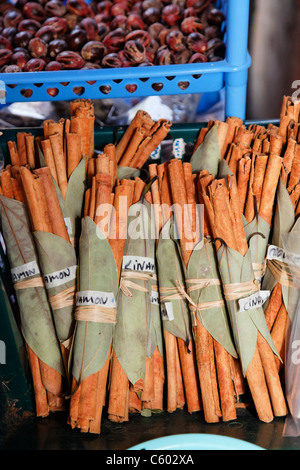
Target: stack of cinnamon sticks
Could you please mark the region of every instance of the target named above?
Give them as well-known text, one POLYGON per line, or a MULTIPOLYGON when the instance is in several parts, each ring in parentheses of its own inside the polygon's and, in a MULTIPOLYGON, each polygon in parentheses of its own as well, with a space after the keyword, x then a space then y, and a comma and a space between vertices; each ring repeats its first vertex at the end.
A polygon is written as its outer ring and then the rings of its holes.
POLYGON ((150 156, 157 148, 166 137, 171 127, 171 122, 165 119, 154 121, 148 113, 140 110, 136 114, 123 134, 116 146, 116 154, 117 162, 120 167, 131 167, 139 169, 142 168, 150 156))

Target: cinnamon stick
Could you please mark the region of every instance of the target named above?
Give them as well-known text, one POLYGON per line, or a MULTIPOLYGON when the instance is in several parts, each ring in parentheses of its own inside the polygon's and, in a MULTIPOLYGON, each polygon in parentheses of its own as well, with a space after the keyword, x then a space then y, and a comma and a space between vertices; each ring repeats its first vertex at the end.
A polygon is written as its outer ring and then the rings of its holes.
POLYGON ((277 357, 275 357, 277 370, 279 371, 285 362, 285 347, 286 339, 288 324, 288 314, 283 301, 279 310, 271 330, 271 336, 274 344, 278 351, 282 360, 281 362, 277 357))
POLYGON ((10 157, 11 164, 14 166, 15 165, 20 166, 20 161, 17 147, 16 142, 12 141, 8 141, 7 144, 10 157))
POLYGON ((25 139, 26 133, 24 132, 18 132, 17 135, 17 144, 19 159, 20 165, 24 166, 28 163, 27 156, 25 139))
POLYGON ((69 179, 71 175, 75 169, 78 165, 82 158, 81 151, 81 136, 78 134, 73 133, 69 132, 66 136, 67 160, 67 171, 68 177, 69 179))
POLYGON ((13 186, 12 188, 11 174, 10 170, 4 169, 1 174, 0 176, 0 180, 2 189, 3 195, 11 199, 14 199, 13 186))
POLYGON ((248 189, 251 167, 251 161, 250 157, 246 156, 240 159, 238 163, 238 167, 237 178, 239 197, 241 214, 242 213, 244 213, 244 209, 246 201, 248 189))
POLYGON ((69 236, 63 216, 53 181, 50 169, 48 167, 45 167, 34 170, 34 174, 38 175, 43 183, 43 187, 45 195, 47 201, 47 205, 51 227, 51 232, 56 235, 61 237, 67 241, 70 242, 69 236))
POLYGON ((56 133, 49 136, 50 141, 54 159, 57 176, 57 181, 64 200, 67 192, 68 181, 67 183, 67 172, 65 158, 64 160, 63 142, 60 134, 56 133))
POLYGON ((46 165, 48 166, 51 172, 52 176, 56 182, 57 184, 58 182, 58 178, 55 163, 52 149, 50 139, 46 139, 41 141, 41 145, 46 165))
POLYGON ((33 135, 29 134, 25 135, 25 145, 26 149, 27 161, 31 169, 34 170, 36 166, 35 149, 35 138, 33 135))
POLYGON ((298 143, 295 147, 295 149, 294 156, 290 173, 289 177, 288 186, 287 188, 288 192, 291 192, 295 186, 299 183, 300 177, 300 146, 298 143))
POLYGON ((146 130, 142 127, 137 127, 134 131, 128 144, 119 162, 119 166, 127 167, 131 167, 131 162, 134 156, 137 151, 140 144, 144 138, 148 135, 146 130))
POLYGON ((265 173, 261 196, 261 199, 259 211, 259 215, 271 226, 271 222, 273 213, 273 205, 276 193, 277 184, 280 176, 282 162, 282 158, 278 155, 271 153, 268 159, 267 165, 265 173))

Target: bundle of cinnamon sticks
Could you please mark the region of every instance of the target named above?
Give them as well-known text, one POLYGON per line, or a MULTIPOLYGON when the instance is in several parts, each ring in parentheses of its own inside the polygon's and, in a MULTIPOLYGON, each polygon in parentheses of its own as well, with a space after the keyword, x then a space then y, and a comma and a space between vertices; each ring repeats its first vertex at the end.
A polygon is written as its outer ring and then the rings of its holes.
MULTIPOLYGON (((117 175, 113 173, 115 169, 115 147, 111 145, 106 148, 104 153, 97 158, 97 165, 96 172, 92 179, 92 186, 87 188, 85 195, 84 217, 92 220, 102 235, 109 243, 118 274, 122 261, 125 239, 124 233, 119 233, 119 228, 127 225, 127 213, 133 197, 133 185, 127 185, 125 181, 121 181, 119 185, 115 185, 117 175), (126 205, 122 204, 122 197, 126 205), (105 152, 109 150, 109 155, 105 152), (113 217, 110 216, 113 211, 113 217)), ((78 428, 83 432, 100 433, 103 406, 106 404, 109 375, 109 367, 111 362, 112 348, 112 331, 103 329, 100 334, 108 336, 109 345, 103 366, 97 371, 83 378, 79 376, 76 381, 73 375, 69 415, 68 421, 73 428, 78 428)), ((115 323, 116 320, 106 320, 102 315, 95 319, 90 318, 88 309, 81 309, 79 314, 77 307, 76 314, 76 319, 86 330, 93 327, 88 322, 96 322, 100 325, 107 323, 115 323)), ((85 264, 81 257, 87 256, 84 251, 80 250, 81 265, 85 264)), ((117 291, 119 273, 116 277, 116 284, 115 288, 117 291)), ((91 280, 91 290, 96 291, 95 286, 91 280)), ((78 289, 82 289, 80 281, 78 289)), ((107 271, 108 265, 103 267, 107 271)), ((88 344, 82 347, 89 348, 88 344)), ((97 268, 101 271, 101 265, 97 268)), ((75 335, 75 346, 77 338, 75 335)), ((84 272, 79 275, 84 276, 84 272)))
MULTIPOLYGON (((24 335, 33 382, 36 404, 36 415, 43 417, 48 416, 50 412, 66 409, 65 402, 62 396, 67 386, 67 375, 65 367, 63 346, 59 344, 56 333, 50 305, 40 270, 38 257, 35 247, 35 243, 31 235, 32 230, 50 231, 55 230, 60 226, 65 230, 63 218, 61 226, 59 221, 60 210, 50 215, 47 210, 43 181, 32 173, 25 166, 19 167, 19 172, 15 172, 17 167, 8 165, 2 172, 0 177, 1 187, 1 220, 3 235, 7 246, 11 267, 23 273, 19 283, 14 284, 21 314, 21 327, 24 335), (27 213, 26 207, 31 207, 31 211, 27 213), (12 205, 11 201, 18 202, 12 205), (35 265, 34 269, 29 267, 35 265)), ((55 204, 55 199, 50 201, 53 208, 55 204)), ((47 197, 52 188, 48 188, 47 197)))

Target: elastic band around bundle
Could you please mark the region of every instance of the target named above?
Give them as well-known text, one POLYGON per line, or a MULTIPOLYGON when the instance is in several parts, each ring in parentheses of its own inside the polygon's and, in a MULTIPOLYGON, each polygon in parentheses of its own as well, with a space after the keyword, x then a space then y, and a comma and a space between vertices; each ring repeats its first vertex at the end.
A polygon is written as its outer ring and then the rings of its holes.
POLYGON ((27 288, 44 287, 44 282, 42 278, 41 277, 37 277, 35 278, 28 279, 20 281, 19 281, 14 284, 14 289, 17 290, 25 289, 27 288))
MULTIPOLYGON (((188 294, 185 290, 180 281, 176 281, 178 282, 178 290, 181 295, 186 298, 190 306, 190 310, 194 313, 218 307, 223 307, 224 303, 223 299, 213 301, 196 303, 188 294)), ((197 280, 199 283, 193 286, 192 290, 201 289, 210 285, 218 285, 218 279, 207 279, 205 280, 197 280)), ((188 279, 186 282, 188 283, 195 282, 195 279, 188 279)))
POLYGON ((77 307, 75 311, 75 320, 81 321, 85 321, 97 323, 109 323, 116 324, 117 320, 117 310, 114 308, 109 308, 97 305, 98 306, 89 306, 77 307))
POLYGON ((120 283, 120 288, 124 295, 129 296, 127 297, 132 297, 133 295, 130 289, 131 289, 147 293, 150 291, 145 287, 141 286, 138 284, 132 281, 132 279, 136 280, 147 281, 151 281, 151 275, 145 273, 130 271, 124 271, 121 276, 120 283))
POLYGON ((61 309, 67 307, 69 307, 75 305, 75 298, 76 286, 73 286, 55 295, 51 296, 49 296, 49 301, 51 306, 53 310, 61 309))
POLYGON ((237 300, 243 297, 246 297, 260 290, 260 284, 259 282, 256 278, 255 280, 251 280, 243 283, 239 283, 225 284, 223 286, 224 296, 227 301, 237 300))
POLYGON ((185 300, 185 296, 181 293, 179 287, 177 286, 173 287, 160 287, 159 289, 160 297, 160 301, 163 302, 171 300, 185 300))
POLYGON ((291 273, 290 268, 287 264, 276 260, 268 260, 267 263, 268 268, 278 283, 285 286, 290 287, 298 287, 300 282, 300 275, 299 268, 293 269, 293 273, 291 273), (297 279, 298 285, 295 282, 295 278, 297 279))
POLYGON ((265 259, 263 263, 252 263, 253 270, 254 272, 255 278, 259 280, 265 275, 267 264, 267 260, 265 259))

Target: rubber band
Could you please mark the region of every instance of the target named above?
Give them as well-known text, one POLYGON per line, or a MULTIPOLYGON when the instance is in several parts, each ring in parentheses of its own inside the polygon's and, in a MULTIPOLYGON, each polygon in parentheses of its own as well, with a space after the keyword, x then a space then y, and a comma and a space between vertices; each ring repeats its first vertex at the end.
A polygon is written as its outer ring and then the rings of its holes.
POLYGON ((116 308, 105 307, 99 305, 95 306, 87 306, 77 307, 75 311, 75 320, 82 321, 87 321, 97 323, 109 323, 116 324, 117 320, 117 312, 116 308))
POLYGON ((221 283, 220 279, 214 278, 212 279, 188 279, 184 282, 187 284, 195 284, 190 287, 188 287, 187 292, 188 293, 189 293, 195 290, 199 290, 206 287, 218 285, 221 285, 221 283))
POLYGON ((161 302, 163 302, 171 300, 185 300, 185 298, 179 290, 178 287, 174 286, 176 287, 161 287, 159 288, 160 298, 161 302))
MULTIPOLYGON (((177 281, 177 291, 180 296, 180 300, 185 298, 189 303, 189 307, 192 313, 195 313, 199 311, 208 310, 212 308, 224 306, 224 300, 217 300, 208 302, 196 303, 192 299, 185 290, 183 286, 180 281, 177 281)), ((189 283, 193 283, 197 281, 197 285, 193 286, 192 290, 195 290, 196 286, 197 286, 197 289, 201 289, 211 284, 206 281, 212 281, 212 284, 217 284, 217 280, 213 279, 207 280, 202 280, 188 279, 187 282, 189 283)), ((170 299, 170 296, 167 297, 170 299)))
POLYGON ((51 306, 53 310, 61 309, 67 307, 75 305, 75 298, 76 286, 73 286, 55 295, 51 296, 49 294, 49 301, 51 306))
POLYGON ((252 263, 252 265, 254 273, 256 279, 261 280, 261 278, 265 275, 267 264, 267 260, 265 259, 263 263, 252 263))
POLYGON ((227 301, 237 300, 241 298, 242 297, 246 297, 260 290, 260 284, 259 282, 256 278, 255 280, 251 280, 241 283, 224 284, 223 287, 224 296, 227 301))
POLYGON ((194 313, 199 311, 206 310, 217 307, 223 307, 224 303, 223 299, 207 302, 203 302, 196 304, 193 300, 189 295, 189 293, 195 290, 199 290, 212 285, 219 285, 221 284, 219 279, 187 279, 185 282, 188 284, 195 284, 186 291, 180 282, 181 281, 177 281, 177 286, 173 287, 160 288, 160 294, 162 292, 161 301, 172 300, 182 300, 184 299, 188 301, 190 308, 190 310, 194 313))
POLYGON ((300 282, 300 273, 299 268, 295 269, 293 268, 293 273, 291 273, 290 268, 287 264, 273 259, 274 260, 268 260, 267 263, 268 268, 278 283, 285 286, 290 287, 298 287, 300 282), (299 284, 295 283, 295 278, 299 284))
POLYGON ((130 289, 141 291, 149 294, 149 290, 145 287, 141 286, 138 284, 132 281, 132 279, 136 280, 147 281, 151 281, 151 275, 145 273, 129 271, 123 271, 121 275, 120 284, 120 288, 124 295, 129 296, 127 297, 132 297, 133 295, 130 289))
POLYGON ((14 289, 17 290, 29 288, 41 287, 45 287, 43 279, 40 277, 35 277, 37 278, 26 279, 28 280, 19 281, 14 284, 14 289))

